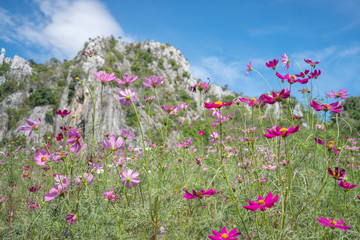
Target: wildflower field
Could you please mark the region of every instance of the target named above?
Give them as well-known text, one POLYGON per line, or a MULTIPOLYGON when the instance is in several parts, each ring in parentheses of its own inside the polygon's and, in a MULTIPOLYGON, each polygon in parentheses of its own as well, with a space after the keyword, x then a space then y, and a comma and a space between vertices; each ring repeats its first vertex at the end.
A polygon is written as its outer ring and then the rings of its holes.
MULTIPOLYGON (((319 61, 305 60, 309 69, 300 69, 300 65, 283 54, 282 59, 287 74, 280 74, 277 69, 281 67, 278 58, 264 63, 279 81, 279 87, 275 90, 249 62, 245 74, 257 74, 269 88, 269 92, 255 98, 236 97, 231 102, 220 99, 208 99, 206 94, 211 85, 204 81, 185 89, 200 96, 202 109, 196 122, 190 119, 178 120, 188 110, 189 102, 173 106, 158 98, 158 92, 162 90, 163 77, 154 75, 144 79, 131 75, 118 76, 101 71, 93 73, 93 80, 106 84, 115 80, 119 88, 118 100, 121 105, 134 110, 138 123, 137 133, 126 128, 118 132, 100 133, 101 118, 86 122, 90 131, 84 133, 71 124, 71 112, 65 109, 56 111, 63 124, 54 137, 39 137, 40 141, 28 141, 26 146, 14 143, 3 150, 0 159, 0 239, 7 239, 228 239, 360 239, 360 193, 357 186, 360 182, 359 167, 359 135, 341 119, 342 101, 349 95, 346 90, 334 90, 326 95, 315 98, 314 89, 322 71, 318 69, 319 61), (302 117, 293 113, 292 90, 293 85, 303 85, 302 117), (131 86, 136 81, 140 81, 153 92, 153 96, 138 96, 131 86), (140 120, 140 111, 144 111, 149 125, 146 132, 140 120), (176 131, 178 141, 174 144, 169 142, 170 131, 176 131), (150 114, 155 105, 161 106, 162 113, 150 114), (178 123, 175 130, 169 127, 169 120, 178 123), (155 127, 150 127, 150 120, 155 120, 155 127), (136 107, 135 102, 141 102, 141 107, 136 107)), ((40 133, 42 118, 26 120, 20 128, 28 138, 40 133)), ((87 82, 75 77, 74 82, 89 91, 94 113, 103 109, 95 109, 95 102, 105 97, 92 94, 87 82)), ((94 51, 86 51, 86 56, 91 57, 94 51)))

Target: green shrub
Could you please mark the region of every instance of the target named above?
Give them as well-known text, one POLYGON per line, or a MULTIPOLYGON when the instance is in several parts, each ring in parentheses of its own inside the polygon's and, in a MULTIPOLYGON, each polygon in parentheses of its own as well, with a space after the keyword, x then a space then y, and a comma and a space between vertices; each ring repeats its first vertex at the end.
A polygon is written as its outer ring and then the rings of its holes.
POLYGON ((55 95, 57 94, 54 94, 53 90, 49 88, 43 88, 43 87, 38 89, 30 95, 29 100, 29 104, 31 107, 47 105, 48 104, 56 104, 58 100, 58 96, 55 95))
POLYGON ((164 65, 164 59, 162 58, 161 57, 158 61, 158 67, 163 70, 164 68, 163 63, 164 65))
POLYGON ((176 64, 175 60, 171 59, 170 58, 169 62, 171 65, 173 70, 176 70, 174 71, 178 70, 179 66, 176 64))
POLYGON ((75 85, 76 84, 72 83, 69 85, 68 96, 68 104, 70 104, 74 95, 75 91, 75 85))
POLYGON ((54 122, 54 112, 52 111, 48 111, 47 113, 46 111, 45 118, 45 122, 50 123, 48 124, 53 124, 54 122))
POLYGON ((190 74, 188 72, 184 71, 182 75, 184 78, 190 78, 190 74))
POLYGON ((10 70, 10 65, 6 63, 2 63, 4 64, 0 65, 0 76, 4 75, 4 74, 10 70))

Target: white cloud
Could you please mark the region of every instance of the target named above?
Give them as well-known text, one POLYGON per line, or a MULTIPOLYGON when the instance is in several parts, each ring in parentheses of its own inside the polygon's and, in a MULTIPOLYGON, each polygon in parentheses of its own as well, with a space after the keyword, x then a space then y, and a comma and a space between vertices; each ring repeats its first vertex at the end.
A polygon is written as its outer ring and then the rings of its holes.
POLYGON ((20 40, 32 46, 45 48, 46 51, 50 51, 52 54, 61 59, 62 57, 71 58, 75 56, 77 52, 82 49, 83 45, 89 38, 93 38, 97 36, 122 36, 122 41, 131 41, 132 39, 125 34, 121 27, 111 15, 103 4, 96 0, 65 0, 61 1, 43 0, 35 0, 35 4, 39 7, 38 12, 30 16, 25 16, 11 15, 5 10, 0 11, 0 17, 5 16, 6 22, 1 24, 2 29, 6 26, 4 35, 16 43, 20 40))

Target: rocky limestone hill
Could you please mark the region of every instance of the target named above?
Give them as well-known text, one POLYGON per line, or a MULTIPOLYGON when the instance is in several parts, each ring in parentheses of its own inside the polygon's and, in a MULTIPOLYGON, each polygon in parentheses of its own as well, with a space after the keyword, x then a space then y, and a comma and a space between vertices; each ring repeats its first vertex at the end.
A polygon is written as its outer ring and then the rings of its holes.
MULTIPOLYGON (((27 61, 17 55, 13 59, 5 57, 5 49, 2 49, 0 57, 0 141, 7 139, 16 139, 25 135, 23 131, 18 130, 19 126, 26 125, 27 118, 37 121, 38 117, 42 119, 39 135, 57 134, 62 123, 62 118, 54 114, 57 109, 72 111, 66 124, 81 129, 85 132, 89 132, 93 117, 93 107, 88 89, 73 80, 76 76, 88 84, 94 97, 96 109, 95 120, 98 129, 100 123, 99 137, 102 137, 105 131, 118 134, 120 130, 126 128, 137 132, 137 127, 135 115, 131 107, 122 106, 118 101, 119 87, 116 82, 102 85, 98 79, 94 78, 93 73, 101 70, 107 73, 115 73, 121 80, 123 74, 139 76, 138 80, 130 87, 136 91, 136 105, 145 131, 147 131, 146 113, 139 108, 144 104, 144 95, 149 96, 155 95, 154 91, 142 85, 144 78, 154 75, 161 75, 165 83, 158 88, 159 99, 161 105, 174 105, 186 102, 190 104, 190 108, 182 118, 188 118, 201 112, 199 94, 189 92, 188 88, 200 81, 191 76, 189 63, 179 50, 170 45, 151 41, 147 42, 128 43, 120 42, 112 37, 106 38, 99 37, 89 41, 73 60, 61 62, 54 57, 44 64, 38 64, 31 60, 27 61), (84 56, 83 51, 96 50, 92 57, 84 56)), ((212 85, 204 100, 232 99, 237 95, 231 91, 226 91, 220 86, 212 85)), ((162 111, 157 104, 153 104, 154 116, 150 121, 151 128, 155 126, 155 121, 160 120, 162 111)), ((176 140, 176 134, 172 134, 169 139, 176 140)), ((33 140, 38 140, 38 136, 32 133, 33 140)))

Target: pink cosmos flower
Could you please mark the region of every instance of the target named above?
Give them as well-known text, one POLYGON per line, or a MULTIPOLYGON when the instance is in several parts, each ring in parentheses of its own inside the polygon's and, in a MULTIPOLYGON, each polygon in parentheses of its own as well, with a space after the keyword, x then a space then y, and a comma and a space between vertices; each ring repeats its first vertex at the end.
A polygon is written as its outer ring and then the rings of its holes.
POLYGON ((55 112, 57 113, 55 114, 57 114, 63 118, 71 113, 72 112, 67 111, 69 110, 65 110, 63 111, 59 110, 55 112))
POLYGON ((222 107, 231 105, 233 103, 232 101, 227 103, 224 103, 224 101, 218 101, 216 102, 210 103, 204 102, 204 104, 205 108, 209 109, 210 108, 220 108, 222 107))
POLYGON ((344 183, 346 182, 342 181, 339 183, 337 184, 345 190, 349 190, 354 188, 358 185, 353 185, 348 182, 344 183))
POLYGON ((306 79, 295 79, 297 78, 293 75, 289 75, 289 73, 288 73, 284 76, 283 77, 280 73, 276 72, 276 76, 277 76, 281 79, 283 80, 281 81, 287 80, 288 82, 288 83, 292 84, 298 82, 302 84, 306 84, 308 81, 307 77, 306 79))
POLYGON ((234 113, 233 111, 230 115, 229 115, 226 117, 222 116, 222 112, 217 112, 220 114, 217 114, 217 121, 216 121, 210 125, 213 127, 215 127, 219 124, 229 120, 233 117, 234 113))
POLYGON ((344 220, 335 221, 335 220, 331 218, 329 219, 323 218, 325 217, 320 217, 319 219, 315 219, 324 226, 328 226, 332 228, 337 228, 341 229, 345 231, 347 231, 352 228, 351 227, 343 225, 344 224, 344 220))
POLYGON ((46 150, 42 149, 44 150, 39 151, 34 157, 35 160, 37 165, 42 166, 46 164, 46 162, 50 160, 50 155, 47 150, 46 150))
POLYGON ((270 60, 270 61, 266 63, 266 65, 268 68, 272 68, 274 71, 279 61, 279 59, 275 58, 277 59, 270 60))
POLYGON ((140 178, 136 178, 139 174, 138 172, 130 169, 123 171, 121 175, 121 180, 125 186, 126 188, 130 189, 130 183, 132 187, 136 187, 139 183, 140 182, 140 178))
POLYGON ((274 170, 278 167, 276 165, 272 166, 273 165, 266 165, 268 166, 263 165, 262 168, 263 169, 274 170))
POLYGON ((241 233, 238 233, 236 228, 235 228, 229 232, 227 231, 226 226, 224 226, 221 231, 221 233, 218 232, 214 230, 212 230, 212 232, 215 236, 209 235, 207 236, 211 239, 216 240, 237 240, 237 236, 241 235, 241 233))
POLYGON ((67 214, 67 216, 65 220, 68 221, 69 221, 69 225, 73 224, 76 220, 77 219, 77 215, 75 214, 67 214))
POLYGON ((207 84, 204 82, 199 83, 194 85, 190 87, 189 86, 189 91, 192 92, 196 92, 196 90, 199 90, 201 93, 204 89, 206 94, 207 90, 208 91, 210 83, 210 79, 208 77, 209 82, 207 84))
POLYGON ((347 98, 347 96, 351 95, 350 94, 346 94, 347 90, 348 89, 343 89, 345 90, 340 90, 337 92, 336 92, 333 90, 331 90, 333 94, 327 93, 325 94, 330 98, 339 98, 343 99, 343 100, 347 98))
POLYGON ((135 137, 135 134, 131 131, 126 129, 122 129, 121 131, 120 129, 120 134, 121 136, 124 140, 129 139, 131 139, 135 137))
POLYGON ((111 134, 109 137, 109 139, 105 138, 103 142, 103 147, 106 149, 110 149, 112 153, 113 152, 117 150, 121 149, 122 146, 124 142, 124 139, 122 137, 118 137, 117 140, 114 134, 111 134))
POLYGON ((130 102, 135 102, 135 91, 132 90, 128 88, 127 88, 123 90, 120 90, 120 92, 118 96, 118 98, 121 104, 125 106, 128 106, 132 103, 130 102))
POLYGON ((188 138, 185 142, 181 142, 176 144, 178 146, 176 147, 181 147, 188 148, 191 143, 192 143, 193 139, 191 137, 189 140, 188 138))
POLYGON ((179 108, 175 106, 174 106, 169 113, 171 115, 177 115, 178 113, 179 108))
POLYGON ((90 186, 92 184, 94 176, 90 173, 91 174, 85 173, 81 176, 77 176, 76 181, 75 179, 75 183, 78 187, 79 186, 83 183, 85 185, 90 186))
POLYGON ((92 57, 92 55, 94 52, 93 48, 92 50, 86 51, 85 50, 83 54, 89 57, 92 57))
POLYGON ((315 78, 316 80, 321 74, 321 70, 316 70, 310 74, 309 79, 315 78))
POLYGON ((284 52, 283 55, 280 56, 284 59, 280 62, 287 64, 285 66, 285 70, 288 70, 290 66, 290 61, 288 57, 284 52))
POLYGON ((340 108, 341 109, 343 105, 339 105, 339 102, 337 102, 330 104, 326 104, 328 103, 322 104, 322 105, 318 103, 314 100, 310 103, 311 108, 312 106, 314 110, 318 111, 322 111, 326 112, 330 110, 331 112, 335 113, 339 113, 341 112, 340 108))
POLYGON ((287 137, 290 133, 294 133, 298 132, 299 128, 299 125, 298 125, 295 127, 293 126, 288 129, 286 128, 281 128, 278 126, 277 125, 275 130, 268 129, 266 130, 270 133, 269 134, 265 134, 263 135, 267 138, 273 138, 278 136, 287 137))
POLYGON ((264 95, 264 97, 265 99, 263 100, 265 103, 274 104, 277 102, 281 102, 285 99, 287 99, 290 95, 290 90, 286 89, 287 90, 283 89, 277 95, 277 93, 273 91, 272 93, 272 97, 270 96, 264 95))
POLYGON ((215 143, 216 142, 220 142, 220 135, 216 132, 214 132, 210 134, 210 136, 209 140, 210 140, 213 146, 215 143))
POLYGON ((258 202, 254 202, 250 200, 247 201, 251 204, 243 207, 251 211, 255 211, 259 209, 259 207, 261 211, 266 211, 266 208, 270 208, 273 207, 275 202, 279 199, 278 195, 276 195, 273 199, 273 196, 271 192, 269 192, 269 193, 264 200, 259 194, 257 201, 258 202))
POLYGON ((138 76, 131 75, 133 76, 129 78, 129 76, 125 74, 123 76, 124 81, 122 81, 118 78, 115 78, 115 80, 118 84, 120 86, 125 85, 123 86, 128 87, 130 83, 131 83, 137 80, 138 76))
POLYGON ((254 106, 254 105, 258 107, 261 107, 266 104, 264 103, 263 102, 264 98, 265 100, 265 96, 263 93, 258 99, 252 98, 249 99, 245 98, 239 98, 240 101, 246 103, 248 103, 249 106, 254 106))
POLYGON ((328 168, 328 171, 331 176, 336 180, 343 180, 345 176, 345 169, 342 169, 340 172, 338 167, 335 168, 335 169, 335 171, 331 171, 333 170, 330 168, 328 168))
POLYGON ((251 61, 250 60, 248 65, 247 63, 247 70, 245 74, 246 75, 248 75, 249 72, 253 70, 252 67, 251 61))
POLYGON ((107 199, 105 200, 111 200, 113 201, 119 198, 116 197, 116 193, 114 191, 113 193, 113 188, 110 188, 112 189, 108 192, 106 191, 105 190, 103 194, 106 196, 103 196, 107 199))
POLYGON ((320 61, 313 62, 312 60, 308 59, 304 59, 305 62, 309 64, 313 67, 315 68, 318 63, 320 63, 320 61))
POLYGON ((30 130, 29 135, 30 136, 33 130, 38 130, 38 126, 39 126, 41 122, 41 118, 38 118, 39 122, 35 122, 29 119, 26 119, 26 121, 29 126, 21 126, 20 125, 19 130, 26 131, 30 130))
POLYGON ((147 79, 146 77, 143 83, 144 86, 151 87, 155 88, 163 83, 163 81, 162 76, 156 77, 156 75, 153 75, 152 78, 148 77, 147 79))
POLYGON ((99 75, 95 72, 94 71, 94 76, 101 81, 102 85, 103 84, 106 82, 112 81, 116 79, 116 77, 114 73, 108 74, 104 73, 106 72, 100 71, 99 74, 101 76, 97 76, 99 75))
POLYGON ((148 97, 144 96, 144 98, 147 104, 148 102, 149 106, 155 99, 155 96, 152 96, 148 97))
POLYGON ((45 201, 50 201, 52 200, 64 192, 68 187, 70 183, 70 182, 66 177, 59 174, 55 174, 57 175, 54 177, 55 184, 54 182, 55 188, 50 189, 49 193, 45 194, 45 201))
POLYGON ((199 130, 199 135, 203 136, 205 133, 206 132, 200 131, 199 130))
POLYGON ((203 188, 202 190, 198 192, 193 189, 193 194, 190 193, 185 190, 184 190, 186 194, 184 196, 185 198, 190 200, 191 199, 196 198, 201 199, 205 196, 208 196, 216 194, 214 193, 216 192, 212 189, 207 190, 209 191, 205 191, 203 188))
POLYGON ((82 143, 80 139, 81 137, 80 133, 74 128, 71 128, 68 133, 69 139, 67 141, 68 144, 73 144, 70 149, 72 152, 79 153, 79 152, 82 147, 82 143))
POLYGON ((178 107, 180 109, 186 110, 189 106, 187 103, 182 103, 184 104, 179 104, 178 107))

